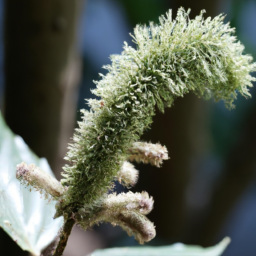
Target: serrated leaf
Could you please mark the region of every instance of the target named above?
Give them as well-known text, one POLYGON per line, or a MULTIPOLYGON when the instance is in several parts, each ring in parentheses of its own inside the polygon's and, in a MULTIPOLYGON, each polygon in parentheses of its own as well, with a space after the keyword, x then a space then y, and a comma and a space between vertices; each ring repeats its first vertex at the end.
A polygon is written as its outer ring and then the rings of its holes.
POLYGON ((53 176, 52 172, 49 165, 45 159, 40 159, 30 150, 21 137, 14 135, 5 123, 0 112, 0 225, 22 249, 30 252, 35 255, 40 255, 41 250, 46 246, 54 239, 63 223, 62 217, 55 220, 52 220, 55 212, 55 201, 48 202, 37 192, 33 191, 29 193, 29 189, 24 187, 16 178, 16 165, 23 161, 29 164, 33 163, 49 174, 53 176))
POLYGON ((226 237, 218 244, 212 247, 205 248, 198 246, 191 246, 180 243, 168 246, 161 246, 155 247, 151 246, 133 247, 114 248, 110 249, 97 250, 89 256, 220 256, 226 248, 230 242, 230 238, 226 237))

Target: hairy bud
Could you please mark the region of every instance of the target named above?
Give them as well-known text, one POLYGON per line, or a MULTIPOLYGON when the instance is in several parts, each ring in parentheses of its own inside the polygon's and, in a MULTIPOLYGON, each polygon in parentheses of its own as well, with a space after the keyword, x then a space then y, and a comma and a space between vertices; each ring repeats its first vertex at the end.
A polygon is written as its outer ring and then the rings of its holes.
POLYGON ((122 166, 120 170, 117 174, 117 180, 118 180, 120 184, 122 184, 127 187, 129 187, 133 186, 137 183, 138 177, 138 170, 136 170, 132 164, 126 161, 125 161, 122 166))
POLYGON ((152 197, 149 197, 148 193, 144 191, 141 193, 134 193, 130 191, 127 193, 121 193, 117 195, 115 194, 110 194, 105 200, 102 207, 109 210, 114 212, 118 210, 126 210, 124 209, 130 210, 137 211, 144 215, 150 213, 153 208, 153 206, 154 202, 152 197))
POLYGON ((162 164, 163 160, 167 160, 168 158, 168 152, 165 146, 161 146, 160 144, 155 144, 143 142, 134 142, 132 146, 128 151, 129 155, 128 159, 131 161, 141 162, 145 163, 149 163, 158 167, 162 164))
POLYGON ((53 177, 43 171, 38 167, 33 164, 29 165, 25 164, 27 163, 21 162, 23 163, 18 164, 16 168, 17 172, 16 173, 16 178, 18 179, 24 184, 28 186, 32 186, 35 190, 40 191, 40 193, 44 192, 46 197, 49 193, 52 197, 58 198, 56 197, 60 197, 63 194, 65 190, 63 186, 53 177))
POLYGON ((89 210, 85 208, 81 208, 78 213, 74 215, 74 218, 81 228, 85 230, 90 227, 101 222, 109 222, 114 225, 118 225, 122 227, 130 235, 134 235, 137 241, 142 244, 154 238, 155 234, 155 230, 154 226, 144 215, 148 214, 153 208, 153 198, 149 196, 147 192, 137 193, 133 193, 129 191, 128 193, 112 194, 108 195, 102 202, 97 211, 91 214, 89 210))
POLYGON ((112 224, 116 224, 122 227, 128 234, 129 236, 134 235, 135 239, 141 244, 145 243, 143 242, 148 242, 154 238, 156 234, 155 228, 153 223, 148 220, 145 216, 133 211, 120 211, 113 219, 112 224))
POLYGON ((77 214, 75 216, 76 221, 79 226, 85 230, 92 226, 101 222, 109 222, 114 226, 118 225, 122 227, 130 236, 134 235, 135 239, 141 244, 149 241, 154 238, 156 234, 154 224, 147 219, 143 214, 137 211, 130 210, 117 208, 114 208, 108 209, 103 209, 96 214, 93 215, 92 218, 88 219, 88 216, 84 218, 81 215, 77 214))

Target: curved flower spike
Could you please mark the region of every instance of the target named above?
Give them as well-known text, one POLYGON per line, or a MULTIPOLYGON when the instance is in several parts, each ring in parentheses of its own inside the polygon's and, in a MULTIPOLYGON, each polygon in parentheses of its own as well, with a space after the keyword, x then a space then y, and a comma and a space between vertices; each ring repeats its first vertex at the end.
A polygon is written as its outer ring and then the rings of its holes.
MULTIPOLYGON (((256 64, 252 62, 252 57, 243 53, 244 46, 234 36, 234 29, 223 22, 224 15, 220 15, 212 19, 203 17, 204 10, 194 19, 189 18, 189 12, 180 7, 174 20, 170 10, 165 16, 161 16, 159 25, 151 23, 147 26, 136 25, 133 38, 137 48, 130 47, 125 41, 123 52, 119 55, 111 55, 111 65, 104 66, 109 72, 105 75, 101 75, 102 79, 96 82, 97 88, 92 92, 101 99, 87 100, 92 110, 83 112, 83 121, 79 123, 79 127, 75 134, 66 157, 68 164, 64 167, 65 172, 62 184, 69 187, 63 197, 62 208, 76 210, 86 204, 92 208, 97 207, 102 199, 113 186, 113 181, 122 165, 123 161, 129 152, 129 147, 140 138, 144 131, 150 127, 156 106, 163 112, 165 107, 170 107, 176 97, 182 97, 191 91, 204 98, 212 97, 217 101, 223 99, 227 107, 231 108, 238 92, 246 97, 250 96, 248 89, 256 79, 249 74, 256 70, 256 64)), ((146 161, 160 166, 161 160, 142 158, 146 161)))

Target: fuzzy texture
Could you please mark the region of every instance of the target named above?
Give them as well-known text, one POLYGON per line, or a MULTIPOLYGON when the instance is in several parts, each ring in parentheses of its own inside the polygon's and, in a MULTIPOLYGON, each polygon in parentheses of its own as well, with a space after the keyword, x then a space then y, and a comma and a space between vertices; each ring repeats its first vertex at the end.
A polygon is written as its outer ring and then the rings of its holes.
POLYGON ((141 244, 150 241, 156 235, 154 224, 147 219, 144 215, 148 214, 153 208, 153 198, 149 196, 147 192, 137 193, 127 192, 129 193, 123 193, 116 195, 115 193, 109 195, 103 200, 101 205, 98 209, 93 215, 85 209, 80 209, 79 212, 73 215, 74 220, 78 223, 79 226, 85 230, 94 225, 103 222, 109 222, 114 225, 118 225, 122 227, 130 235, 134 235, 135 239, 141 244))
POLYGON ((18 164, 16 168, 16 178, 20 180, 23 184, 29 187, 30 186, 37 191, 38 191, 42 194, 44 194, 46 199, 47 199, 49 195, 56 199, 62 196, 65 190, 63 186, 56 179, 40 169, 40 168, 34 165, 35 164, 27 165, 26 163, 22 162, 23 163, 18 164))
POLYGON ((118 225, 122 227, 128 234, 130 236, 134 235, 135 239, 141 244, 149 241, 155 237, 156 233, 154 224, 147 219, 144 215, 137 211, 129 210, 125 209, 116 211, 109 209, 100 211, 96 214, 95 214, 89 219, 88 216, 84 216, 79 214, 74 214, 74 218, 79 226, 83 229, 86 230, 95 224, 98 224, 102 222, 110 222, 114 226, 118 225))
POLYGON ((125 160, 121 168, 118 172, 116 177, 120 184, 121 184, 128 188, 133 186, 137 183, 138 179, 138 170, 136 170, 132 164, 126 161, 125 160))
POLYGON ((154 224, 148 220, 145 216, 136 212, 125 210, 112 215, 113 216, 107 216, 110 217, 103 220, 104 221, 110 222, 114 225, 118 225, 122 227, 128 234, 130 236, 134 236, 137 241, 141 244, 144 244, 144 242, 148 242, 154 238, 156 234, 154 224))
POLYGON ((134 142, 132 146, 128 151, 129 155, 128 160, 133 161, 145 163, 149 163, 158 167, 160 167, 163 161, 168 159, 168 152, 165 146, 161 146, 159 143, 155 144, 143 142, 134 142))
POLYGON ((82 110, 83 120, 79 124, 66 157, 69 163, 65 166, 63 175, 62 184, 69 187, 58 207, 63 211, 75 211, 85 205, 89 210, 99 206, 109 190, 113 187, 113 181, 128 155, 128 150, 133 143, 137 141, 145 130, 150 127, 156 106, 163 112, 165 107, 170 107, 174 99, 191 91, 204 98, 213 97, 216 101, 223 99, 227 107, 231 108, 238 92, 246 97, 250 96, 248 89, 255 80, 249 73, 256 70, 256 64, 252 62, 252 56, 242 54, 244 47, 233 34, 235 30, 223 22, 224 16, 220 15, 214 18, 203 19, 203 12, 193 20, 189 20, 189 11, 179 8, 176 19, 172 19, 171 10, 164 16, 160 17, 160 24, 156 25, 152 23, 148 26, 137 26, 134 31, 133 39, 137 46, 135 50, 124 42, 124 50, 121 55, 111 55, 112 64, 104 67, 109 71, 105 76, 101 74, 102 80, 95 82, 98 88, 92 91, 101 99, 88 100, 91 111, 82 110))
POLYGON ((110 194, 104 201, 102 208, 105 209, 112 209, 112 211, 116 212, 120 210, 126 210, 124 209, 130 210, 137 211, 144 215, 150 213, 153 208, 153 204, 154 202, 152 197, 149 197, 148 193, 144 191, 145 192, 139 193, 133 193, 129 191, 128 193, 122 193, 117 195, 115 194, 110 194))

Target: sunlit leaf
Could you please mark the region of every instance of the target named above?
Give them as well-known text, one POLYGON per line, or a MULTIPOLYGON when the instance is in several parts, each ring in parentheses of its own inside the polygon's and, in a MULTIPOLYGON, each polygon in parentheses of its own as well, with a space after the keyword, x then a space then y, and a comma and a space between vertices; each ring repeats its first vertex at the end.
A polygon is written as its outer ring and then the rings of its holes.
POLYGON ((218 244, 216 246, 205 248, 198 246, 190 246, 179 243, 173 245, 167 246, 163 246, 155 247, 151 246, 133 247, 113 248, 111 249, 97 250, 90 255, 93 256, 220 256, 223 252, 231 240, 227 236, 218 244))
POLYGON ((29 251, 35 255, 39 255, 41 250, 51 242, 57 234, 63 222, 62 218, 52 220, 55 212, 55 201, 49 202, 43 199, 39 192, 29 192, 29 188, 25 188, 16 178, 16 165, 23 161, 27 162, 29 164, 33 163, 49 174, 54 175, 45 159, 40 159, 30 150, 21 137, 14 135, 6 125, 0 113, 0 225, 23 250, 29 251))

